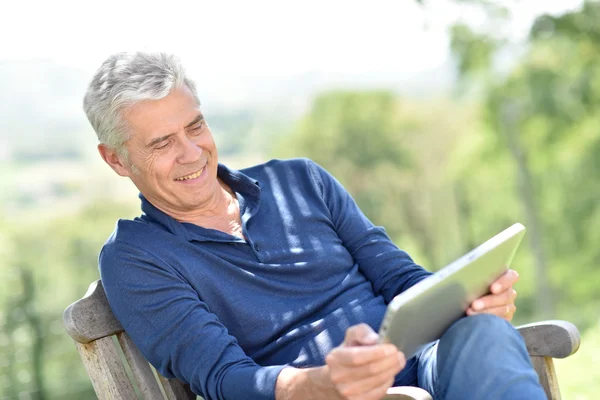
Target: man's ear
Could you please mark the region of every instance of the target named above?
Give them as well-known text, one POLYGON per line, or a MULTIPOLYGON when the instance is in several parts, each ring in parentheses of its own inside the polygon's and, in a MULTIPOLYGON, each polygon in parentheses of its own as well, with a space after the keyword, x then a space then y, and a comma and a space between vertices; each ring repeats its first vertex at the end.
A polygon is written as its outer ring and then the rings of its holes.
POLYGON ((131 170, 127 163, 123 160, 115 149, 104 144, 98 144, 98 150, 103 160, 119 175, 125 177, 130 177, 131 173, 131 170))

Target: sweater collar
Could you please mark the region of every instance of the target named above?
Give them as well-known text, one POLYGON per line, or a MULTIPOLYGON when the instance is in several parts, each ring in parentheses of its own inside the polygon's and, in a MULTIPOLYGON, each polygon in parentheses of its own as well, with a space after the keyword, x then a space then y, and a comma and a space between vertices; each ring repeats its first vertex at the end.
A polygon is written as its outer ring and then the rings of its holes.
MULTIPOLYGON (((143 213, 140 218, 144 221, 153 224, 159 225, 164 229, 173 234, 184 238, 189 241, 193 240, 208 241, 232 241, 233 236, 213 229, 209 229, 193 224, 180 222, 156 207, 140 193, 141 207, 143 213)), ((260 195, 260 182, 237 170, 229 168, 223 164, 218 164, 217 176, 231 188, 238 197, 243 199, 247 202, 258 203, 260 195)), ((241 215, 244 210, 240 210, 241 215)))

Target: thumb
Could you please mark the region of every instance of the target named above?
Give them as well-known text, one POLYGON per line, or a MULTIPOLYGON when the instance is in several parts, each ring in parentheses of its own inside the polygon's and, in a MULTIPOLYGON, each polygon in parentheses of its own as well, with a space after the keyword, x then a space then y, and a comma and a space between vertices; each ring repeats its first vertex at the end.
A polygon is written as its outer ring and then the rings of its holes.
POLYGON ((363 323, 349 327, 346 333, 343 345, 346 346, 356 346, 373 345, 377 344, 379 336, 370 326, 364 323, 363 323))

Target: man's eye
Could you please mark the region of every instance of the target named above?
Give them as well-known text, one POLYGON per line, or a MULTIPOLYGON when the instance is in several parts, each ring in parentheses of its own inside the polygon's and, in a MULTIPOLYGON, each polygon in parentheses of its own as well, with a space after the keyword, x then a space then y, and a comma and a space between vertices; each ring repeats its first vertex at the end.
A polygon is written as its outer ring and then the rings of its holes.
POLYGON ((162 142, 154 148, 158 150, 165 149, 169 146, 170 142, 171 141, 166 141, 162 142))
POLYGON ((194 127, 189 130, 189 134, 193 135, 194 136, 198 136, 202 133, 204 125, 202 124, 199 125, 194 127))

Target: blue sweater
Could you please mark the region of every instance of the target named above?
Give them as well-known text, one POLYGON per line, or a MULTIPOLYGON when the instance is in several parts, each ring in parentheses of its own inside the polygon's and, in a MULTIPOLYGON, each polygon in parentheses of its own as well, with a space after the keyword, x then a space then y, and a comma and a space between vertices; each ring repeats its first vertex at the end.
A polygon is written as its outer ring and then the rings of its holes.
POLYGON ((378 330, 388 302, 396 295, 430 274, 391 242, 383 228, 374 226, 363 214, 343 187, 321 167, 305 158, 287 161, 273 161, 237 172, 219 164, 218 176, 237 194, 245 240, 219 231, 177 221, 156 208, 141 196, 143 216, 131 220, 121 220, 100 253, 101 277, 113 312, 147 359, 166 377, 175 377, 190 384, 193 391, 209 399, 273 399, 277 375, 285 365, 302 367, 323 365, 326 354, 343 341, 345 329, 363 321, 378 330))

